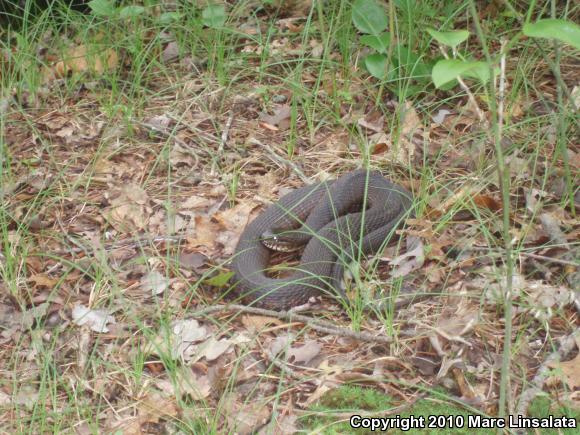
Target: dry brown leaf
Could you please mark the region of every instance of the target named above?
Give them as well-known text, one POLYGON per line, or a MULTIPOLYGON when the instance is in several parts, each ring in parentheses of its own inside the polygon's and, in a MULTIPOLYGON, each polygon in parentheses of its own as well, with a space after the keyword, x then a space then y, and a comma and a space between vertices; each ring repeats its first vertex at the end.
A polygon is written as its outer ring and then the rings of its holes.
POLYGON ((117 53, 113 49, 109 48, 105 50, 95 46, 79 45, 68 50, 60 61, 56 62, 52 68, 46 69, 43 73, 44 82, 57 78, 64 78, 70 73, 75 73, 90 72, 98 75, 115 70, 117 68, 119 59, 117 53))
POLYGON ((208 253, 214 252, 216 239, 223 230, 223 226, 214 221, 210 218, 206 216, 194 216, 194 235, 188 238, 188 244, 192 249, 197 247, 208 253))
POLYGON ((229 393, 223 400, 224 406, 223 411, 228 422, 230 430, 227 432, 237 433, 241 435, 248 435, 255 432, 269 420, 271 415, 270 407, 265 403, 258 401, 247 401, 244 397, 239 396, 235 393, 229 393))
POLYGON ((270 171, 262 175, 256 176, 255 180, 258 186, 257 193, 260 198, 264 198, 269 200, 273 200, 276 196, 274 193, 273 187, 279 184, 279 181, 274 171, 270 171))
POLYGON ((437 323, 437 328, 452 337, 459 337, 466 334, 472 330, 478 322, 479 312, 479 307, 465 299, 461 299, 457 305, 447 306, 438 318, 437 323))
POLYGON ((490 196, 482 194, 479 194, 472 197, 474 204, 480 209, 485 209, 493 211, 498 211, 502 209, 501 204, 497 200, 490 196))
POLYGON ((384 120, 385 118, 381 111, 372 111, 364 116, 357 120, 357 124, 362 127, 372 131, 375 133, 383 133, 385 129, 384 120))
POLYGON ((168 286, 169 282, 168 278, 157 271, 151 271, 141 279, 141 288, 146 291, 151 293, 154 296, 158 295, 164 292, 168 286))
POLYGON ((163 50, 161 57, 162 62, 166 64, 174 61, 178 59, 179 57, 180 52, 178 43, 176 41, 172 41, 167 44, 163 50))
POLYGON ((239 237, 249 220, 250 215, 255 206, 250 203, 240 203, 234 207, 223 211, 214 215, 214 219, 221 224, 225 231, 221 231, 217 236, 215 240, 223 246, 223 255, 231 255, 234 253, 239 237))
POLYGON ((182 267, 200 273, 207 261, 208 261, 208 257, 198 252, 180 252, 178 259, 179 265, 182 267))
POLYGON ((410 236, 407 240, 408 251, 405 253, 391 260, 390 264, 395 267, 391 273, 392 277, 399 277, 406 276, 413 271, 420 269, 423 265, 425 260, 425 256, 423 243, 420 238, 410 236))
POLYGON ((129 230, 141 230, 145 229, 152 211, 148 205, 148 195, 141 187, 133 183, 128 184, 117 191, 117 196, 111 200, 111 206, 103 211, 103 216, 118 230, 122 232, 129 230))
MULTIPOLYGON (((568 386, 568 388, 572 391, 580 389, 580 351, 574 359, 568 361, 562 362, 553 362, 547 365, 552 369, 561 370, 564 377, 564 380, 568 386)), ((578 349, 580 349, 580 343, 577 339, 576 345, 577 344, 578 349)))
POLYGON ((432 116, 432 121, 436 124, 442 124, 448 115, 452 114, 452 112, 446 109, 440 109, 436 114, 432 116))
POLYGON ((263 112, 260 116, 260 125, 265 128, 275 131, 280 130, 285 131, 290 125, 291 111, 291 107, 287 104, 283 105, 278 105, 274 110, 273 116, 263 112))
POLYGON ((32 276, 27 280, 32 283, 33 283, 35 288, 43 287, 47 289, 52 289, 59 281, 59 279, 55 278, 51 278, 47 276, 44 274, 37 274, 32 276))
POLYGON ((256 331, 260 331, 272 325, 280 325, 285 323, 279 319, 271 317, 256 315, 244 315, 240 318, 242 323, 250 332, 256 331))
POLYGON ((277 355, 282 352, 282 356, 285 356, 290 363, 306 365, 315 357, 320 353, 321 345, 317 342, 313 340, 309 340, 302 346, 289 346, 292 337, 288 335, 284 335, 276 338, 272 343, 270 347, 270 351, 273 355, 277 355))
POLYGON ((138 404, 139 419, 141 424, 154 423, 159 423, 161 419, 174 418, 179 415, 179 408, 175 402, 175 398, 171 396, 164 396, 157 392, 149 392, 138 404))
POLYGON ((214 361, 220 356, 225 353, 231 351, 233 343, 231 340, 224 338, 217 340, 213 337, 211 337, 203 343, 198 346, 199 350, 197 359, 202 359, 200 358, 205 357, 208 362, 214 361))
POLYGON ((177 370, 176 383, 184 392, 190 396, 192 400, 204 400, 209 396, 212 390, 212 386, 209 378, 206 374, 200 373, 196 370, 188 366, 181 366, 181 368, 177 370))
POLYGON ((115 318, 106 311, 104 310, 92 310, 80 304, 76 304, 72 311, 73 322, 80 326, 87 324, 93 332, 106 333, 110 331, 106 324, 112 323, 116 323, 115 318))
POLYGON ((199 209, 206 209, 215 204, 215 200, 210 199, 204 196, 194 195, 189 195, 185 200, 179 204, 180 210, 199 209))

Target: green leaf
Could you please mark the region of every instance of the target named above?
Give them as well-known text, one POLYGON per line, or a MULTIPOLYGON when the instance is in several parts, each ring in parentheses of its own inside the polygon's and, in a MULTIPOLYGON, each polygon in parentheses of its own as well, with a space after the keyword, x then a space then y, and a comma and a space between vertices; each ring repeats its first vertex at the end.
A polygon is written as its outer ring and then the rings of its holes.
POLYGON ((128 6, 124 7, 121 9, 119 14, 120 18, 124 19, 137 17, 145 12, 145 8, 141 6, 133 5, 132 6, 128 6))
POLYGON ((374 49, 380 53, 387 53, 391 38, 389 33, 387 32, 378 35, 365 35, 361 36, 360 41, 361 43, 374 49))
POLYGON ((160 23, 166 25, 178 20, 181 18, 182 14, 178 12, 165 12, 160 15, 158 19, 160 23))
POLYGON ((378 35, 387 28, 388 22, 388 18, 384 8, 378 4, 375 0, 356 0, 352 7, 352 19, 353 23, 358 30, 362 32, 374 35, 378 35))
POLYGON ((204 25, 208 27, 217 29, 222 27, 225 23, 227 18, 225 8, 225 6, 221 4, 214 4, 206 6, 202 13, 202 20, 204 25))
POLYGON ((366 57, 364 61, 365 66, 369 72, 372 76, 378 79, 383 79, 387 76, 388 70, 388 66, 387 57, 382 54, 373 54, 366 57))
POLYGON ((571 45, 577 49, 580 49, 580 26, 570 21, 559 19, 543 19, 533 23, 524 24, 523 30, 524 36, 533 37, 555 39, 571 45))
POLYGON ((113 1, 114 0, 91 0, 88 4, 92 11, 94 15, 98 16, 109 17, 113 16, 117 10, 113 1))
POLYGON ((234 274, 234 272, 223 272, 203 281, 207 284, 216 287, 225 287, 230 279, 234 274))
POLYGON ((469 32, 466 30, 462 30, 442 32, 432 29, 428 28, 427 31, 433 38, 441 44, 449 46, 454 48, 466 40, 469 36, 469 32))
POLYGON ((489 68, 487 63, 479 61, 463 61, 455 59, 445 59, 437 62, 433 68, 432 73, 432 79, 434 84, 438 88, 460 76, 470 77, 479 79, 483 84, 489 80, 489 68))

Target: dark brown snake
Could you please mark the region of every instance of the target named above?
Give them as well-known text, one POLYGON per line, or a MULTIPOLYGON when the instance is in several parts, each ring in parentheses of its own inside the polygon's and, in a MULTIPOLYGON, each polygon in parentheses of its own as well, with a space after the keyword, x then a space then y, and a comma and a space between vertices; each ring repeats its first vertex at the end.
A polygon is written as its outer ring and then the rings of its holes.
POLYGON ((232 263, 236 291, 246 303, 261 307, 279 310, 306 303, 309 298, 331 290, 336 294, 345 296, 340 284, 345 266, 363 255, 375 253, 383 246, 386 240, 410 213, 412 202, 411 194, 405 189, 389 181, 376 171, 356 170, 332 181, 306 186, 293 191, 270 206, 247 226, 240 237, 232 263), (277 279, 268 277, 267 273, 271 252, 268 246, 283 250, 305 245, 300 263, 288 277, 277 279))

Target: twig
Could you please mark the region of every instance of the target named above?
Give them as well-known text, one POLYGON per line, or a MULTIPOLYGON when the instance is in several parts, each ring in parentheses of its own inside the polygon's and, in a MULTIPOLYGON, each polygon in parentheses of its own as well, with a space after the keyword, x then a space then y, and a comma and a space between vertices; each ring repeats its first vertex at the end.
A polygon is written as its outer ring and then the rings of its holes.
POLYGON ((284 373, 295 379, 299 381, 304 382, 310 380, 305 378, 304 374, 299 373, 295 370, 289 366, 289 364, 277 357, 271 352, 267 350, 264 350, 265 355, 270 362, 284 373))
POLYGON ((297 165, 290 161, 281 157, 273 150, 268 146, 259 141, 258 139, 252 137, 248 140, 250 144, 259 146, 270 154, 271 158, 283 166, 288 167, 294 171, 302 181, 306 184, 312 184, 312 181, 301 171, 297 165))
POLYGON ((574 348, 580 340, 580 327, 571 334, 560 339, 561 344, 559 349, 549 355, 539 368, 529 387, 523 391, 520 397, 518 405, 516 409, 516 415, 524 416, 527 415, 527 409, 534 398, 542 391, 544 383, 551 370, 549 366, 553 363, 561 360, 566 357, 574 348))
MULTIPOLYGON (((145 238, 117 242, 104 245, 104 251, 110 251, 122 248, 132 248, 139 247, 145 244, 150 244, 162 242, 174 242, 176 243, 185 240, 185 236, 160 236, 149 239, 145 238)), ((55 250, 53 254, 62 255, 73 253, 87 252, 90 249, 86 247, 82 247, 77 240, 71 237, 66 232, 61 226, 62 231, 68 236, 69 240, 78 246, 77 248, 71 248, 63 250, 55 250)))
POLYGON ((189 125, 183 121, 183 116, 179 117, 171 113, 168 113, 167 116, 174 120, 178 125, 182 125, 184 127, 192 133, 194 133, 199 136, 203 139, 207 141, 215 144, 219 143, 216 137, 196 127, 189 125))
MULTIPOLYGON (((428 329, 440 335, 444 338, 449 341, 455 341, 464 344, 472 349, 473 345, 472 344, 458 335, 451 335, 439 328, 428 325, 416 320, 411 319, 409 322, 411 324, 428 329)), ((464 334, 473 328, 475 322, 471 321, 464 327, 460 334, 464 334)))
MULTIPOLYGON (((347 337, 362 341, 389 344, 393 343, 393 338, 379 335, 375 335, 365 332, 356 332, 349 329, 340 327, 328 322, 312 318, 289 311, 276 311, 236 304, 231 304, 227 305, 213 305, 191 313, 192 317, 204 317, 215 312, 226 311, 236 311, 277 318, 291 322, 298 321, 319 332, 341 337, 347 337)), ((399 335, 410 337, 416 337, 419 335, 414 331, 400 331, 399 335)))
POLYGON ((543 260, 548 262, 571 266, 576 267, 580 267, 580 263, 566 260, 562 259, 549 257, 541 255, 530 253, 522 252, 521 255, 531 258, 539 260, 543 260))
POLYGON ((136 120, 133 121, 137 123, 143 127, 147 128, 148 130, 167 139, 173 139, 176 144, 182 148, 184 153, 191 155, 195 161, 193 166, 196 167, 198 166, 200 160, 198 155, 194 148, 171 132, 154 125, 136 120))
POLYGON ((232 110, 227 120, 221 135, 221 140, 218 149, 218 153, 222 153, 224 149, 226 142, 227 142, 230 129, 233 123, 234 117, 234 113, 232 110))
MULTIPOLYGON (((580 267, 580 263, 563 259, 545 256, 528 252, 519 252, 518 255, 519 255, 539 260, 543 260, 548 262, 576 267, 580 267)), ((482 252, 497 251, 496 249, 488 247, 483 247, 473 246, 468 248, 469 250, 478 251, 482 252)), ((542 247, 538 247, 537 249, 542 249, 542 247)))

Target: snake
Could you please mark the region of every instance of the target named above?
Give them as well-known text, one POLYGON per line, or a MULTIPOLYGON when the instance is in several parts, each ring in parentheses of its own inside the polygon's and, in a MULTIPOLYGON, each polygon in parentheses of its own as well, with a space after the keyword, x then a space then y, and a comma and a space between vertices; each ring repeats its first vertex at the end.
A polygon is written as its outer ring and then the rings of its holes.
POLYGON ((233 287, 244 303, 262 308, 281 310, 304 304, 312 297, 325 293, 346 298, 342 282, 345 266, 367 255, 376 253, 384 246, 386 241, 412 212, 412 197, 409 191, 383 177, 380 172, 360 169, 345 174, 336 179, 309 185, 293 190, 268 207, 245 227, 238 241, 231 264, 233 271, 233 287), (296 250, 304 248, 299 264, 291 269, 288 276, 276 279, 268 275, 269 265, 273 250, 284 251, 296 250))

